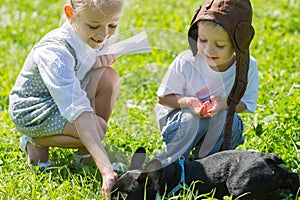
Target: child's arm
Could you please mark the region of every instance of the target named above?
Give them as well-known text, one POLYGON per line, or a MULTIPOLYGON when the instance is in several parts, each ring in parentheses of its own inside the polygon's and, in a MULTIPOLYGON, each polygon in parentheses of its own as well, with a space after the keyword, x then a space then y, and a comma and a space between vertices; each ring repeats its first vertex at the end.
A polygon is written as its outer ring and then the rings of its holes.
POLYGON ((198 98, 194 97, 186 97, 181 95, 173 94, 169 94, 162 97, 158 97, 158 103, 159 103, 166 106, 173 108, 188 108, 192 106, 194 107, 198 107, 202 106, 202 103, 198 98))
POLYGON ((246 110, 246 106, 241 100, 236 107, 236 112, 239 113, 240 113, 246 110))
POLYGON ((83 112, 75 121, 75 125, 79 135, 80 139, 86 148, 92 156, 98 168, 101 173, 103 180, 102 191, 104 196, 108 195, 110 192, 117 179, 117 175, 113 170, 109 159, 107 155, 106 151, 103 146, 101 137, 104 136, 104 132, 98 122, 95 115, 90 112, 83 112))
POLYGON ((187 97, 180 95, 173 94, 169 94, 162 97, 158 97, 158 103, 163 104, 161 105, 167 106, 173 108, 189 108, 194 114, 198 115, 202 118, 210 117, 207 112, 211 107, 211 106, 210 102, 206 102, 204 103, 197 98, 195 97, 187 97))

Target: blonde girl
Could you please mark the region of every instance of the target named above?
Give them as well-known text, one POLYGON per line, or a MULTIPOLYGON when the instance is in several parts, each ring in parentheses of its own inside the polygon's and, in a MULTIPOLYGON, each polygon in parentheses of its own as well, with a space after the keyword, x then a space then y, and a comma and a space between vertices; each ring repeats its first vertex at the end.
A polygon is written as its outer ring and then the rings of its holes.
POLYGON ((53 164, 49 159, 49 147, 78 148, 75 158, 79 161, 83 160, 88 161, 89 157, 93 158, 103 178, 102 192, 106 199, 110 199, 109 193, 117 178, 117 174, 113 171, 110 161, 102 144, 107 128, 107 124, 112 112, 118 92, 120 79, 118 73, 110 66, 117 60, 115 55, 96 56, 96 51, 104 47, 109 37, 116 33, 123 6, 123 0, 71 0, 62 7, 66 20, 62 26, 46 34, 33 48, 27 58, 12 90, 10 96, 9 112, 17 130, 22 133, 21 141, 21 147, 27 155, 27 165, 38 165, 42 167, 48 167, 53 164))

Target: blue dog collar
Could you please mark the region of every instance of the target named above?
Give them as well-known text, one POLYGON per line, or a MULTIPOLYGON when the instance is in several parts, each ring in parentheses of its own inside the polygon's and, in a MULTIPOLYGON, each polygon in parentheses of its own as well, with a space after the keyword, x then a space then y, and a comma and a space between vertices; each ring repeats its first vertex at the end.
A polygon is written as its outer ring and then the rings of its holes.
POLYGON ((176 193, 181 189, 188 189, 188 186, 185 181, 185 172, 184 163, 185 159, 183 156, 179 158, 179 164, 181 167, 181 177, 180 181, 177 186, 176 186, 169 192, 167 196, 168 198, 175 194, 176 193))

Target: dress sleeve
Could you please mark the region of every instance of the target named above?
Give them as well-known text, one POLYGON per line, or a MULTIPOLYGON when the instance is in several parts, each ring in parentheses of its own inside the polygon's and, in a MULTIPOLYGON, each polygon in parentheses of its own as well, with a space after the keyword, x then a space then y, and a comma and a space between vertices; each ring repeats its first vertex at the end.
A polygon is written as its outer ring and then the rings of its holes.
POLYGON ((86 92, 80 87, 80 82, 76 76, 74 69, 75 65, 75 59, 65 46, 56 44, 54 45, 46 45, 35 49, 34 58, 40 72, 42 78, 44 82, 55 102, 60 112, 68 121, 73 122, 82 112, 86 111, 93 112, 93 108, 90 106, 90 102, 86 95, 86 92))
POLYGON ((250 62, 248 76, 248 84, 244 95, 241 100, 245 104, 247 108, 245 111, 246 112, 255 112, 257 104, 258 94, 258 69, 256 61, 252 56, 250 59, 250 62))

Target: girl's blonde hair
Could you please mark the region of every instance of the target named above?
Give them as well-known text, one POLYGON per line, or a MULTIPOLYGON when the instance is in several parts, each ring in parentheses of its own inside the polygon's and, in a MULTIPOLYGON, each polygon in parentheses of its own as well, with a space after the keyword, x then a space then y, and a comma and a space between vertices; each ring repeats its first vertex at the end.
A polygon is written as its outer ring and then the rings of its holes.
POLYGON ((103 8, 103 6, 114 6, 118 7, 123 6, 123 0, 69 0, 70 4, 71 5, 73 9, 73 12, 76 16, 76 14, 84 12, 92 8, 98 10, 102 10, 103 8))
MULTIPOLYGON (((68 2, 71 6, 73 10, 73 14, 75 18, 78 14, 83 13, 92 8, 93 9, 97 10, 102 11, 104 7, 110 6, 119 7, 123 7, 124 1, 125 0, 68 0, 68 2)), ((60 21, 60 25, 61 25, 65 22, 66 18, 65 15, 63 15, 60 21)))

